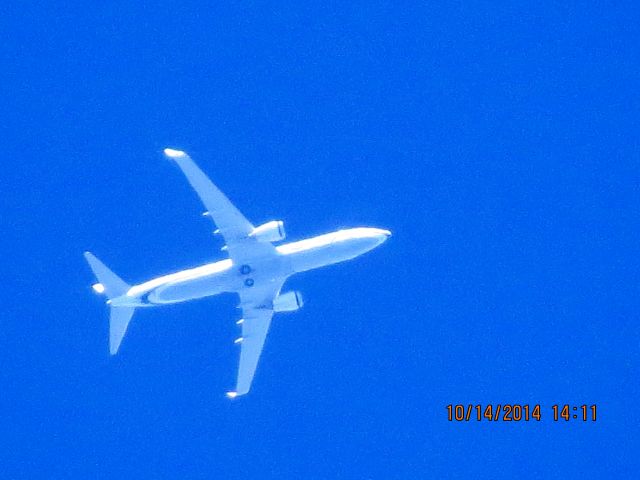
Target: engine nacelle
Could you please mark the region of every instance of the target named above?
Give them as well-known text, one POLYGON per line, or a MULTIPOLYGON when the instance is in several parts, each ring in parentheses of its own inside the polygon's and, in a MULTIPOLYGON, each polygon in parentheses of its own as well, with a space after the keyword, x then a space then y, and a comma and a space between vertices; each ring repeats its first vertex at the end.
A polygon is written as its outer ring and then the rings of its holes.
POLYGON ((256 238, 262 242, 274 242, 284 240, 286 236, 283 221, 271 221, 257 227, 251 232, 250 236, 256 238))
POLYGON ((295 311, 301 308, 304 303, 301 294, 297 291, 291 291, 279 295, 273 302, 273 308, 274 312, 286 312, 295 311))

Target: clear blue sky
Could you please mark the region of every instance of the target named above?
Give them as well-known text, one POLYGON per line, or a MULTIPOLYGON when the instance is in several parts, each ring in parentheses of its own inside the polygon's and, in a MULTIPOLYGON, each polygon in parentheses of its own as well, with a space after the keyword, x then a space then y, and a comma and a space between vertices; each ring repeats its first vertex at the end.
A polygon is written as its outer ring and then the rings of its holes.
POLYGON ((635 2, 560 5, 556 2, 470 2, 321 2, 322 6, 258 2, 166 2, 141 7, 140 2, 18 4, 5 7, 1 16, 0 199, 2 262, 0 372, 0 464, 7 478, 593 478, 634 476, 638 466, 640 311, 639 247, 638 8, 635 2), (394 236, 385 245, 357 260, 291 279, 289 287, 301 290, 307 302, 302 312, 275 318, 251 395, 233 402, 223 396, 233 384, 237 364, 235 299, 224 297, 137 313, 117 358, 108 358, 107 310, 89 288, 93 280, 81 252, 91 250, 131 283, 224 257, 198 201, 177 169, 160 155, 166 145, 186 150, 254 223, 283 218, 291 240, 361 224, 392 229, 394 236), (445 406, 451 403, 542 404, 541 422, 447 422, 445 406), (600 418, 594 423, 552 421, 551 404, 597 404, 600 418))

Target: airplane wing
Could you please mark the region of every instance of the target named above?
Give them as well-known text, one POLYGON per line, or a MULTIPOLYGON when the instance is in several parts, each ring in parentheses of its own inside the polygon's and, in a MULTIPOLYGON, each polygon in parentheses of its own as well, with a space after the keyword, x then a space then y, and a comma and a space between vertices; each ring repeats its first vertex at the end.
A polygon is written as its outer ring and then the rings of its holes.
POLYGON ((273 314, 273 301, 278 295, 282 286, 283 281, 274 282, 262 289, 256 290, 245 290, 240 293, 241 306, 244 318, 240 321, 242 329, 240 361, 239 363, 236 390, 232 392, 228 392, 227 396, 231 398, 248 393, 250 389, 269 328, 273 314))
MULTIPOLYGON (((164 153, 177 163, 191 185, 199 196, 207 211, 225 240, 230 257, 235 264, 246 265, 256 258, 262 258, 277 254, 275 247, 271 243, 259 241, 250 235, 254 227, 198 167, 185 152, 165 148, 164 153)), ((252 284, 239 292, 240 306, 243 311, 242 327, 241 350, 236 390, 227 394, 231 398, 245 394, 249 391, 270 325, 273 314, 273 301, 277 297, 284 282, 282 278, 275 278, 260 286, 252 284)))
POLYGON ((211 217, 218 229, 220 234, 224 237, 230 257, 236 264, 243 264, 249 262, 252 258, 265 256, 270 254, 275 255, 276 251, 274 246, 267 242, 261 242, 249 235, 255 228, 215 185, 210 180, 185 152, 168 148, 163 151, 168 157, 174 160, 198 195, 207 210, 206 214, 211 217))

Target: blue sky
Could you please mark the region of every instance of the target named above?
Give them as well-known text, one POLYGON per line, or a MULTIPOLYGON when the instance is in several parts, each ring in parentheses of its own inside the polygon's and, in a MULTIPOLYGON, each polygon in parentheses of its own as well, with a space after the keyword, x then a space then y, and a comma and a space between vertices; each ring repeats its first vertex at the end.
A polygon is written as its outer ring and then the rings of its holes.
POLYGON ((154 6, 117 2, 106 5, 42 4, 7 6, 0 22, 3 31, 0 135, 4 160, 0 183, 3 253, 0 458, 6 475, 16 478, 573 478, 628 477, 637 472, 640 327, 638 241, 638 9, 635 3, 563 5, 550 2, 354 3, 204 3, 162 2, 154 6), (395 236, 380 248, 356 260, 291 279, 288 286, 302 291, 307 303, 302 311, 275 318, 251 394, 230 403, 223 394, 233 385, 237 362, 235 298, 228 296, 137 313, 117 358, 108 357, 107 309, 90 289, 93 278, 81 254, 88 248, 130 283, 224 257, 198 201, 181 175, 160 153, 167 145, 186 150, 253 222, 284 219, 290 240, 362 224, 391 229, 395 236), (541 422, 448 422, 446 404, 541 404, 541 422), (598 405, 597 422, 553 422, 551 404, 598 405))

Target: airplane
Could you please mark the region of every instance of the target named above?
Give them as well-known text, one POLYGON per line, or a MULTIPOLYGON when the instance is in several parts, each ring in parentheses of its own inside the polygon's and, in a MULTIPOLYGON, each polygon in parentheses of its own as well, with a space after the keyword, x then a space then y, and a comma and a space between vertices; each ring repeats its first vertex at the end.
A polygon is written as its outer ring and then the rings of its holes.
POLYGON ((229 258, 156 278, 134 286, 127 284, 89 251, 83 254, 98 281, 92 287, 95 292, 106 295, 110 313, 110 355, 117 353, 135 309, 173 304, 225 293, 238 293, 242 318, 236 322, 242 329, 242 335, 235 340, 241 350, 235 390, 225 393, 229 399, 249 392, 268 331, 274 313, 296 311, 304 305, 299 291, 280 292, 287 278, 295 274, 352 259, 380 245, 391 236, 390 230, 362 227, 341 230, 277 246, 273 244, 285 239, 284 222, 275 220, 254 227, 211 181, 185 152, 168 148, 163 150, 167 158, 175 162, 199 197, 206 210, 203 215, 211 218, 217 228, 214 233, 222 236, 226 244, 222 249, 228 253, 229 258))

